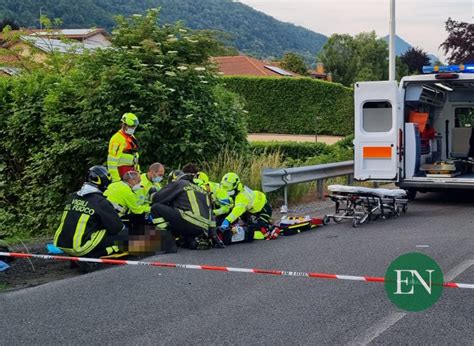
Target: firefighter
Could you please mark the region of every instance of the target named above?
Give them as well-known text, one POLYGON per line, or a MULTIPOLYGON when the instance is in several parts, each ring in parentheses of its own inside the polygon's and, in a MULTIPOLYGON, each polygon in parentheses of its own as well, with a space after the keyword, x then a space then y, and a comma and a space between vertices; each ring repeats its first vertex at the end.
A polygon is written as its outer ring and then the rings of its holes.
POLYGON ((128 171, 123 176, 121 181, 111 183, 108 187, 104 194, 113 205, 124 222, 130 229, 130 234, 135 235, 139 235, 144 233, 144 227, 146 223, 146 213, 150 213, 150 205, 141 203, 139 194, 135 193, 142 188, 140 174, 135 171, 128 171))
POLYGON ((253 239, 275 238, 279 235, 272 231, 274 231, 271 221, 272 209, 264 193, 260 191, 250 189, 241 182, 239 177, 236 173, 230 172, 223 176, 221 183, 222 188, 226 190, 229 196, 234 198, 234 205, 231 211, 225 218, 220 227, 223 232, 229 229, 234 222, 241 218, 247 225, 249 232, 254 232, 253 239))
POLYGON ((121 119, 122 124, 120 130, 112 136, 109 143, 107 163, 108 169, 112 177, 112 181, 115 182, 119 181, 127 171, 135 171, 139 172, 140 168, 138 162, 139 155, 138 152, 138 143, 134 135, 134 134, 139 123, 137 116, 132 113, 125 113, 121 119))
POLYGON ((165 252, 177 252, 175 238, 180 237, 189 241, 188 247, 193 248, 208 248, 212 247, 212 242, 210 238, 214 238, 214 242, 218 242, 218 248, 222 245, 215 235, 215 223, 213 220, 210 197, 203 188, 192 182, 195 176, 191 174, 186 174, 181 171, 177 170, 170 173, 168 180, 168 184, 158 192, 153 195, 152 200, 151 214, 153 218, 153 222, 157 228, 167 235, 168 248, 165 252))
POLYGON ((127 233, 126 228, 112 205, 103 195, 103 193, 111 181, 110 175, 104 166, 94 166, 89 169, 87 176, 87 180, 79 191, 71 195, 66 204, 61 220, 61 222, 55 234, 54 241, 54 245, 70 255, 75 256, 99 257, 119 253, 121 252, 117 244, 118 239, 126 239, 127 233))

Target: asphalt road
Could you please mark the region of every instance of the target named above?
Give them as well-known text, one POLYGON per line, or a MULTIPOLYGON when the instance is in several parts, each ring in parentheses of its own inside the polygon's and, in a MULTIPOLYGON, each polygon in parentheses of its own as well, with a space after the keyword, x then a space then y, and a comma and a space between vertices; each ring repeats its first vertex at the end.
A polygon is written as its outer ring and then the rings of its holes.
MULTIPOLYGON (((407 313, 394 306, 387 298, 383 284, 212 272, 144 267, 139 266, 109 269, 36 287, 0 295, 0 344, 158 344, 336 344, 387 343, 472 344, 474 340, 474 290, 445 289, 442 297, 432 308, 418 313, 407 313)), ((155 256, 156 260, 182 263, 334 273, 352 275, 383 276, 390 262, 400 255, 409 252, 422 252, 436 260, 448 278, 458 282, 474 283, 474 261, 473 198, 455 193, 450 195, 428 194, 410 205, 408 213, 396 219, 379 221, 353 229, 349 223, 328 226, 311 232, 277 240, 230 246, 223 250, 197 251, 184 251, 171 255, 155 256)))

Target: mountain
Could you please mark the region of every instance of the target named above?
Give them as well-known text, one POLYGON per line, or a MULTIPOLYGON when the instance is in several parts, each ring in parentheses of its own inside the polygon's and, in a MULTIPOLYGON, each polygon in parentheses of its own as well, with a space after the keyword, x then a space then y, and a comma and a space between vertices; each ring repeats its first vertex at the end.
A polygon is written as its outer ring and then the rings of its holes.
POLYGON ((161 7, 161 23, 170 23, 181 19, 187 27, 194 29, 216 29, 231 34, 229 43, 244 53, 267 59, 280 58, 286 51, 293 51, 303 56, 308 63, 314 63, 316 55, 327 40, 326 36, 292 24, 279 21, 244 4, 230 0, 83 0, 79 1, 61 0, 2 0, 0 4, 0 18, 13 18, 25 27, 38 27, 40 10, 50 18, 60 18, 62 22, 61 28, 72 28, 97 26, 105 28, 110 31, 114 25, 113 17, 120 14, 126 16, 143 13, 148 8, 161 7))
MULTIPOLYGON (((403 55, 406 51, 413 47, 413 46, 402 38, 400 36, 396 35, 395 44, 396 55, 399 56, 403 55)), ((428 54, 428 55, 430 59, 430 63, 433 64, 440 59, 436 56, 432 54, 428 54)), ((389 42, 389 35, 388 35, 384 37, 384 39, 388 44, 389 42)))

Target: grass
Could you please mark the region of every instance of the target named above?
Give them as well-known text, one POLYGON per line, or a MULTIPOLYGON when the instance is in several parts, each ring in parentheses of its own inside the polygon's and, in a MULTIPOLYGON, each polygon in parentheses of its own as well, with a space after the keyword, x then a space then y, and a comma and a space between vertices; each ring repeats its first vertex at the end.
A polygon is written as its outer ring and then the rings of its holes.
POLYGON ((6 283, 0 283, 0 292, 4 291, 8 288, 8 284, 6 283))
POLYGON ((265 153, 257 155, 253 154, 251 155, 233 152, 230 150, 225 150, 212 162, 207 163, 203 165, 204 170, 209 176, 212 181, 218 182, 221 180, 222 176, 229 172, 234 172, 238 174, 243 183, 253 189, 261 190, 261 171, 265 168, 277 168, 282 167, 284 163, 282 158, 282 154, 278 151, 268 154, 265 153))

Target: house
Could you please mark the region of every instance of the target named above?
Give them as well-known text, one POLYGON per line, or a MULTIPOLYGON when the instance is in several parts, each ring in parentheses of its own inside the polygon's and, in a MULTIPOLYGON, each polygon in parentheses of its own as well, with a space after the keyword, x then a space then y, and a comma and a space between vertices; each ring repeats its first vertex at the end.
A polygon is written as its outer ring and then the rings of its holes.
POLYGON ((86 49, 92 50, 97 49, 104 49, 111 46, 110 35, 103 29, 57 29, 51 30, 24 29, 16 31, 10 31, 9 36, 15 38, 14 40, 6 38, 4 33, 0 33, 0 66, 14 66, 20 61, 21 57, 31 57, 37 62, 43 62, 47 54, 54 51, 61 52, 72 52, 80 54, 86 49), (34 54, 31 47, 34 47, 38 49, 34 54))
POLYGON ((324 67, 325 66, 321 63, 317 63, 316 68, 316 70, 312 70, 308 71, 311 78, 329 81, 332 81, 332 77, 331 73, 326 73, 324 67))
POLYGON ((241 55, 237 56, 228 56, 212 57, 211 61, 217 65, 219 71, 225 75, 234 76, 247 76, 270 77, 299 77, 298 74, 285 70, 269 62, 262 61, 245 55, 241 55))

